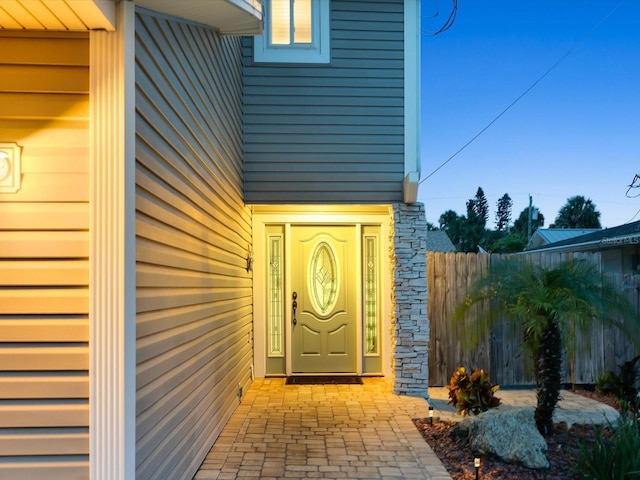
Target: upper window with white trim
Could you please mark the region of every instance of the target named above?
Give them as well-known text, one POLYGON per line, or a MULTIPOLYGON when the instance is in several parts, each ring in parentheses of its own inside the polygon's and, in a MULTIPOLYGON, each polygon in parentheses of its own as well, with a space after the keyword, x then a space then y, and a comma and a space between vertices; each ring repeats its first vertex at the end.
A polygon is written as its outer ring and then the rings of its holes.
POLYGON ((259 62, 300 63, 330 63, 330 34, 329 24, 330 0, 264 0, 264 18, 265 22, 263 35, 254 38, 254 61, 259 62))

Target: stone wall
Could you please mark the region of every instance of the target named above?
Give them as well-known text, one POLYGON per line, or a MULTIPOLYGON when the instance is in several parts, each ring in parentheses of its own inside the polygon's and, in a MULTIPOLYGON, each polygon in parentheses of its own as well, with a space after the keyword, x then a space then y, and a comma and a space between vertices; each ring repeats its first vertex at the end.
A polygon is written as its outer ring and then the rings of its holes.
POLYGON ((428 356, 429 324, 427 316, 427 285, 426 281, 427 265, 426 237, 427 227, 424 205, 420 203, 410 204, 394 204, 394 235, 393 239, 394 253, 394 289, 395 343, 393 364, 394 368, 394 394, 417 396, 428 398, 428 356))

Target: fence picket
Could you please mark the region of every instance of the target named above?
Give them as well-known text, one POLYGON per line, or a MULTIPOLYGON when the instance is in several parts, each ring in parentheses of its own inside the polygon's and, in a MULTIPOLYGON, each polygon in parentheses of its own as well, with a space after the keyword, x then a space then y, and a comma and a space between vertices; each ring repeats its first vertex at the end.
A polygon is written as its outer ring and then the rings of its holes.
MULTIPOLYGON (((502 259, 504 255, 490 255, 486 254, 427 252, 428 313, 430 325, 429 366, 429 386, 446 386, 455 368, 462 365, 488 370, 493 382, 505 386, 519 386, 534 384, 533 374, 525 353, 521 351, 520 332, 501 321, 480 342, 472 351, 465 349, 451 322, 456 306, 464 299, 478 277, 488 271, 493 263, 502 259)), ((564 383, 593 384, 602 372, 609 370, 616 371, 619 365, 636 355, 635 347, 623 332, 609 326, 603 326, 595 322, 591 331, 575 337, 575 358, 564 357, 564 383)), ((538 252, 527 256, 531 263, 548 266, 554 266, 569 258, 583 258, 601 267, 600 253, 546 253, 538 252)), ((612 279, 617 289, 621 289, 640 312, 640 275, 614 275, 612 279)), ((489 305, 478 305, 471 311, 472 315, 477 314, 479 308, 490 308, 489 305)))

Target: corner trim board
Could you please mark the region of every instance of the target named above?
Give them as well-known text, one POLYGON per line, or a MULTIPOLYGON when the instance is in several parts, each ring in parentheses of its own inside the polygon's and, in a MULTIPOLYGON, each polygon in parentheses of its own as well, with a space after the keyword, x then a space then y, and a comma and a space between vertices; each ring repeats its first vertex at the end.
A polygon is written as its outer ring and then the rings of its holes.
POLYGON ((95 480, 135 480, 135 335, 135 108, 134 61, 134 3, 121 1, 117 7, 117 32, 91 31, 90 36, 90 310, 90 479, 95 480))

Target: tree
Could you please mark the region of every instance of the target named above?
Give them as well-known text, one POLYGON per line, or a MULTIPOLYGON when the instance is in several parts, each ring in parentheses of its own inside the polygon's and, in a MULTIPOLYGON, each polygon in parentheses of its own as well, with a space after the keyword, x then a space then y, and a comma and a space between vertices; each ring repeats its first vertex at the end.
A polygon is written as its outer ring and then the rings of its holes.
POLYGON ((488 216, 488 204, 482 188, 479 187, 475 196, 467 201, 467 215, 458 215, 454 210, 448 210, 441 215, 439 219, 440 229, 446 231, 449 237, 456 247, 457 251, 468 252, 478 252, 478 245, 486 249, 491 242, 490 238, 487 234, 485 227, 488 216))
POLYGON ((511 234, 506 235, 492 243, 491 248, 491 253, 513 253, 522 252, 526 246, 527 241, 524 237, 514 233, 509 233, 511 234))
POLYGON ((587 199, 583 196, 578 195, 569 198, 566 203, 559 211, 554 224, 550 225, 550 228, 601 228, 600 218, 601 214, 596 210, 596 206, 591 199, 587 199))
POLYGON ((511 222, 512 208, 513 203, 511 198, 507 192, 497 201, 496 220, 496 230, 502 232, 507 231, 511 222))
POLYGON ((562 379, 561 373, 563 348, 567 348, 571 355, 575 332, 587 330, 593 320, 614 324, 624 332, 640 347, 640 321, 634 308, 621 292, 604 280, 597 268, 584 260, 574 260, 566 261, 552 268, 538 265, 512 257, 492 267, 490 272, 475 283, 468 297, 457 309, 455 315, 459 334, 466 339, 466 344, 473 343, 495 323, 503 318, 522 328, 522 339, 525 350, 533 357, 537 394, 537 405, 535 411, 535 422, 542 435, 547 436, 553 431, 552 415, 558 400, 562 379), (473 304, 492 300, 492 308, 482 310, 471 316, 466 315, 473 304))
MULTIPOLYGON (((528 231, 529 207, 524 208, 514 223, 512 233, 515 233, 525 238, 525 244, 528 239, 527 237, 528 231)), ((534 217, 532 214, 531 229, 532 234, 537 229, 543 227, 544 223, 544 217, 537 207, 533 206, 531 208, 532 212, 537 211, 537 218, 532 218, 534 217)))
POLYGON ((467 217, 462 217, 464 221, 462 233, 458 245, 458 251, 469 252, 477 252, 479 245, 486 249, 487 247, 484 241, 486 237, 485 223, 483 219, 473 211, 469 212, 468 213, 467 217))
POLYGON ((471 252, 477 252, 479 246, 487 248, 485 224, 488 218, 488 203, 485 195, 481 187, 478 187, 475 197, 468 200, 466 204, 467 212, 466 217, 462 217, 463 230, 461 234, 460 241, 457 245, 458 251, 471 252))
POLYGON ((445 231, 457 249, 464 233, 465 217, 458 215, 454 210, 448 210, 440 216, 438 221, 440 229, 445 231))
POLYGON ((468 200, 466 204, 467 208, 467 217, 470 218, 472 212, 479 217, 482 221, 483 229, 489 216, 489 211, 488 202, 482 188, 478 187, 476 194, 474 198, 468 200))

